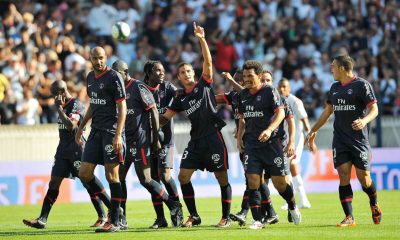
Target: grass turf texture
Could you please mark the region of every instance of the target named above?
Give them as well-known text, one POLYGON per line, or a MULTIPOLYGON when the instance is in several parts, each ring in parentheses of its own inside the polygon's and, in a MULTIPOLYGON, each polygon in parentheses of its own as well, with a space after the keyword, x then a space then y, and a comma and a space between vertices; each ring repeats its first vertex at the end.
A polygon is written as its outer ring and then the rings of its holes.
MULTIPOLYGON (((94 233, 94 229, 88 227, 97 219, 94 209, 90 203, 68 204, 55 204, 49 218, 46 229, 39 230, 27 227, 22 223, 22 219, 32 219, 40 214, 41 205, 28 206, 0 206, 0 239, 55 239, 59 240, 66 239, 120 239, 188 239, 192 240, 199 239, 203 240, 216 239, 303 239, 400 239, 399 205, 400 199, 400 191, 378 191, 378 197, 383 213, 383 219, 380 225, 373 224, 369 207, 369 200, 364 192, 355 192, 353 200, 353 209, 357 225, 356 227, 341 228, 335 227, 344 217, 337 194, 309 194, 309 198, 312 205, 312 209, 302 209, 302 224, 297 226, 287 223, 287 211, 279 210, 283 202, 282 197, 275 195, 271 197, 280 219, 279 223, 260 230, 252 230, 247 228, 251 221, 251 212, 248 213, 248 221, 246 227, 239 227, 235 221, 229 229, 218 229, 213 226, 220 220, 221 212, 220 200, 216 198, 197 199, 197 207, 202 220, 202 225, 191 229, 171 228, 160 230, 147 229, 153 223, 155 216, 151 201, 129 201, 127 207, 129 229, 118 233, 94 233)), ((236 213, 240 208, 241 197, 234 197, 232 207, 232 213, 236 213)), ((170 226, 169 211, 165 206, 165 213, 170 226)), ((184 206, 185 221, 188 213, 184 206)))

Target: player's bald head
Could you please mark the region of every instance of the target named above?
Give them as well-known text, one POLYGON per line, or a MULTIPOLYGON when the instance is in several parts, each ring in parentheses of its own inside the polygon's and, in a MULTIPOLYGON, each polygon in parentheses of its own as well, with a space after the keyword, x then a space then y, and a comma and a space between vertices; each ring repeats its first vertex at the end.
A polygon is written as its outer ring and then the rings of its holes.
POLYGON ((54 96, 58 95, 61 90, 61 92, 65 92, 67 91, 67 87, 66 83, 62 80, 57 80, 53 82, 51 86, 51 92, 53 96, 54 96))
POLYGON ((95 46, 97 47, 93 47, 90 51, 90 55, 92 56, 96 56, 103 55, 105 56, 105 52, 104 48, 103 48, 99 46, 95 46))
POLYGON ((120 72, 124 72, 128 70, 128 66, 127 63, 121 60, 116 60, 112 65, 112 69, 114 69, 116 71, 120 72))

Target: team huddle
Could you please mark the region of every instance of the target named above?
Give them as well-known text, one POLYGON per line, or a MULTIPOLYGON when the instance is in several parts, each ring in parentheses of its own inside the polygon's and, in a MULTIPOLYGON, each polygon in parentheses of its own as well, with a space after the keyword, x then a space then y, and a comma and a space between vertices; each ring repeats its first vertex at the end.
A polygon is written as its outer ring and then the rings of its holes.
POLYGON ((299 208, 310 208, 311 204, 306 196, 298 165, 305 142, 313 153, 317 148, 314 141, 318 130, 327 122, 331 114, 335 113, 333 147, 334 165, 340 177, 339 196, 346 218, 336 226, 355 226, 355 219, 352 212, 352 189, 350 184, 351 168, 355 166, 357 176, 364 190, 369 196, 373 222, 379 225, 382 214, 377 201, 377 192, 370 175, 370 151, 367 126, 378 114, 376 99, 371 86, 367 81, 353 74, 353 60, 348 56, 337 56, 330 67, 336 82, 332 85, 324 111, 314 126, 310 127, 302 102, 290 93, 290 82, 286 79, 280 80, 278 88, 272 87, 272 73, 264 70, 260 62, 249 60, 232 77, 228 72, 221 75, 232 85, 233 91, 215 96, 212 86, 213 80, 212 58, 205 37, 204 29, 194 23, 194 34, 199 42, 203 58, 202 74, 196 82, 192 64, 182 63, 177 66, 177 78, 184 89, 179 89, 169 82, 164 81, 165 69, 160 61, 148 61, 144 67, 144 81, 130 78, 127 64, 120 60, 115 61, 110 68, 105 65, 106 55, 102 47, 94 47, 89 54, 93 69, 87 76, 87 93, 91 102, 86 112, 82 103, 71 96, 64 81, 60 80, 54 82, 51 87, 59 115, 59 134, 60 140, 56 153, 48 190, 44 199, 40 216, 32 220, 23 220, 24 224, 36 228, 45 228, 50 211, 58 196, 62 178, 79 178, 87 190, 98 216, 97 221, 91 226, 97 228, 95 232, 115 232, 128 228, 126 206, 128 192, 125 179, 132 163, 140 183, 150 193, 157 220, 149 227, 155 229, 169 227, 164 212, 164 203, 169 209, 172 227, 193 227, 201 224, 201 219, 196 207, 195 194, 191 179, 196 170, 206 170, 213 173, 220 186, 222 215, 215 227, 224 228, 231 226, 233 221, 237 221, 241 227, 246 224, 249 208, 253 219, 249 229, 261 229, 270 224, 279 223, 279 218, 272 204, 268 187, 269 178, 286 203, 283 207, 288 210, 288 221, 297 225, 301 223, 301 214, 299 208), (235 214, 231 214, 232 190, 228 177, 228 154, 221 130, 226 124, 217 114, 217 104, 229 104, 233 108, 236 126, 235 136, 246 179, 246 189, 243 195, 241 210, 235 214), (184 202, 190 216, 185 222, 176 182, 172 177, 174 137, 173 132, 173 116, 184 111, 191 124, 190 139, 182 155, 178 178, 184 202), (106 178, 109 184, 110 197, 101 182, 93 173, 97 165, 104 165, 106 178), (91 119, 91 130, 87 140, 83 136, 85 126, 91 119), (294 192, 298 193, 299 204, 295 200, 294 192), (108 213, 103 208, 103 204, 107 207, 108 213))

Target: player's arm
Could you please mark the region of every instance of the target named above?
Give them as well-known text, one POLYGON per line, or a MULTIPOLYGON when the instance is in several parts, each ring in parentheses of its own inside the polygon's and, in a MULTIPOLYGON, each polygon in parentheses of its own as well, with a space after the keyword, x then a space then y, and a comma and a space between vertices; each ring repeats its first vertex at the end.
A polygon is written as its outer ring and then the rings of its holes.
POLYGON ((316 139, 317 132, 329 119, 333 112, 333 107, 331 104, 327 103, 323 112, 317 121, 311 129, 305 140, 305 145, 309 148, 311 152, 315 152, 317 149, 317 147, 315 143, 315 137, 316 139))
POLYGON ((272 119, 273 119, 271 123, 269 125, 260 135, 258 139, 261 142, 266 142, 270 137, 272 133, 280 124, 284 119, 285 115, 284 110, 282 107, 278 107, 277 109, 276 107, 275 113, 272 119))
POLYGON ((311 128, 310 129, 310 124, 308 118, 306 117, 307 118, 302 118, 301 120, 303 124, 305 133, 306 133, 306 135, 308 134, 311 128))
POLYGON ((162 115, 159 115, 159 123, 161 129, 164 126, 175 116, 176 112, 170 109, 166 109, 168 110, 162 115))
POLYGON ((244 87, 240 85, 240 84, 236 82, 229 72, 223 72, 222 74, 222 78, 223 76, 230 84, 236 92, 239 92, 243 90, 244 88, 244 87))
POLYGON ((245 122, 243 114, 240 114, 238 127, 237 132, 237 147, 239 151, 239 152, 243 152, 244 150, 243 138, 245 127, 245 122))
POLYGON ((158 132, 160 128, 159 119, 159 113, 155 104, 153 104, 153 106, 149 109, 151 117, 151 121, 152 137, 153 135, 152 142, 152 147, 153 153, 157 153, 160 148, 161 150, 161 145, 159 141, 159 137, 158 132))
POLYGON ((79 127, 76 134, 75 135, 75 142, 80 145, 84 144, 83 143, 82 138, 83 130, 85 127, 87 123, 92 117, 92 112, 90 106, 90 104, 79 127))
POLYGON ((114 137, 113 144, 114 152, 119 154, 122 148, 122 132, 124 128, 125 124, 127 110, 126 101, 124 98, 122 101, 118 101, 117 104, 118 113, 117 120, 117 126, 116 133, 114 137))
POLYGON ((353 130, 361 130, 370 122, 376 118, 379 112, 378 109, 377 103, 374 103, 368 106, 368 111, 365 117, 363 118, 359 118, 354 121, 353 120, 352 126, 353 130))
POLYGON ((286 148, 287 156, 289 157, 293 156, 295 153, 295 133, 296 135, 295 128, 295 122, 293 116, 290 116, 286 118, 286 121, 288 125, 288 133, 289 137, 287 149, 286 148))
POLYGON ((194 29, 194 33, 197 38, 198 38, 201 48, 203 59, 203 70, 202 74, 205 79, 210 83, 212 83, 212 73, 213 75, 212 68, 212 59, 210 51, 207 42, 206 43, 204 28, 200 26, 197 26, 195 22, 193 23, 194 29))

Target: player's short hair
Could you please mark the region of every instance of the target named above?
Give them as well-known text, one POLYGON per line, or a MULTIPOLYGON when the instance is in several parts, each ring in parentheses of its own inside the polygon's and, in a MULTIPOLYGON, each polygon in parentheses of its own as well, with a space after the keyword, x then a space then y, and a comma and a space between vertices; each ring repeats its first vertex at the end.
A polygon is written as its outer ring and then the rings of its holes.
POLYGON ((278 86, 282 84, 284 82, 288 82, 290 84, 289 80, 287 78, 283 78, 279 81, 278 86))
POLYGON ((65 91, 67 90, 67 86, 65 81, 61 80, 57 80, 53 82, 51 86, 51 92, 53 96, 56 96, 60 90, 64 90, 65 91))
POLYGON ((241 68, 237 68, 235 72, 235 74, 243 74, 243 70, 241 68))
POLYGON ((144 75, 144 81, 146 82, 149 78, 149 77, 151 74, 155 65, 157 64, 161 64, 161 62, 159 61, 150 60, 146 62, 143 69, 144 75))
POLYGON ((341 55, 334 57, 334 59, 339 67, 341 66, 348 72, 353 70, 354 62, 354 60, 348 55, 341 55))
POLYGON ((121 60, 116 60, 112 65, 112 69, 119 72, 124 72, 128 70, 128 66, 127 63, 121 60))
POLYGON ((189 66, 193 68, 193 67, 190 63, 186 62, 180 62, 177 66, 176 70, 177 68, 177 74, 179 74, 179 69, 184 66, 189 66))
POLYGON ((263 72, 263 68, 261 63, 257 61, 253 60, 247 60, 243 65, 242 69, 245 70, 245 69, 247 70, 254 69, 255 73, 258 75, 262 73, 263 72))

